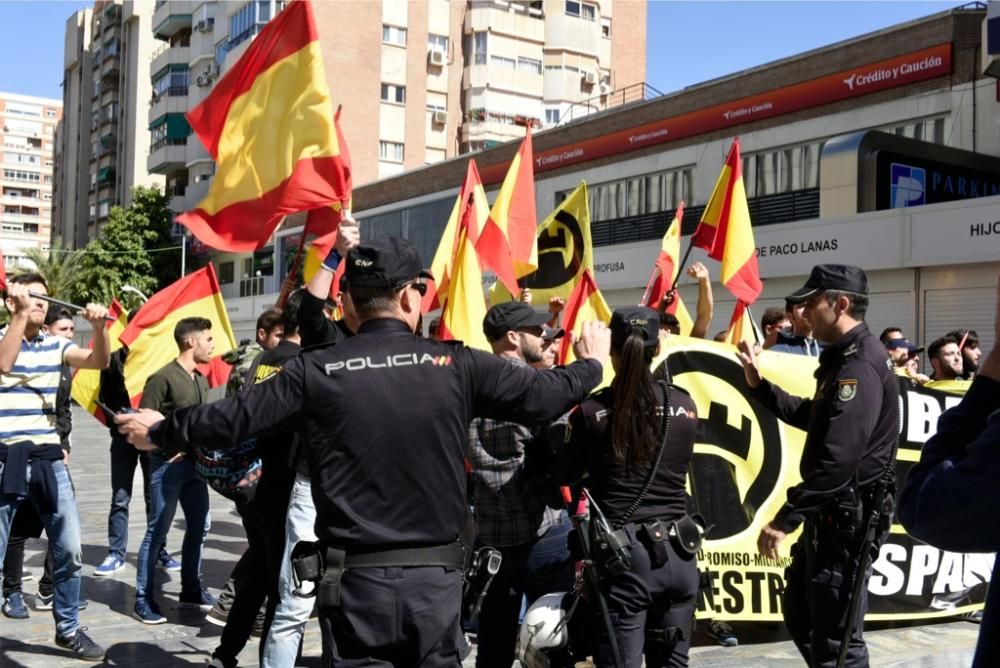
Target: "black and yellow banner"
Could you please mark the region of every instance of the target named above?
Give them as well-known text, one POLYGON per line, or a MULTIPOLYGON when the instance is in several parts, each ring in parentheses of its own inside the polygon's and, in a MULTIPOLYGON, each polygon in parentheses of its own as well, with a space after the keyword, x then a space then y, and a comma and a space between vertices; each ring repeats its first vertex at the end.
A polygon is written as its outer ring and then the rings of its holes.
MULTIPOLYGON (((698 408, 699 424, 689 480, 689 489, 700 511, 713 526, 699 556, 699 568, 713 572, 713 587, 701 599, 699 616, 732 621, 780 621, 784 574, 797 533, 785 540, 779 560, 766 559, 757 553, 756 542, 760 529, 772 519, 786 499, 786 489, 802 480, 797 472, 806 433, 785 424, 749 397, 741 365, 732 346, 672 336, 662 352, 675 383, 690 392, 698 408)), ((914 619, 953 615, 982 608, 995 556, 951 553, 934 548, 908 536, 901 526, 895 524, 875 563, 869 586, 869 620, 914 619)), ((897 467, 898 488, 919 456, 922 445, 934 433, 938 417, 947 408, 959 402, 967 383, 920 387, 900 377, 901 436, 897 467)), ((762 374, 794 395, 812 397, 816 359, 764 351, 760 359, 762 374)))

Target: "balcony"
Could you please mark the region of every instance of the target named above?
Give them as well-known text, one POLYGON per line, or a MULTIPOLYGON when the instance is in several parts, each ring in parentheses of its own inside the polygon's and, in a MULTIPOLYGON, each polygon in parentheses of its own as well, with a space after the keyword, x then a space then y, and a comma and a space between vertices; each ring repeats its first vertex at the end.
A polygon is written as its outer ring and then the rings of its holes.
POLYGON ((190 46, 172 46, 164 44, 152 54, 150 71, 154 76, 164 70, 170 65, 188 65, 190 61, 190 46))
POLYGON ((533 41, 541 44, 545 42, 545 22, 541 9, 530 8, 523 4, 501 0, 472 0, 471 9, 466 15, 466 31, 486 31, 513 36, 523 40, 533 41))
POLYGON ((155 94, 150 101, 149 119, 155 119, 167 114, 183 114, 189 109, 188 100, 188 87, 169 87, 164 94, 158 95, 155 94))
POLYGON ((147 159, 147 168, 150 173, 165 174, 184 168, 186 162, 187 144, 187 139, 172 139, 168 138, 159 141, 151 145, 149 155, 147 159))
POLYGON ((122 16, 122 6, 114 3, 108 3, 105 7, 103 14, 102 25, 105 26, 120 23, 122 16))
POLYGON ((195 2, 191 0, 170 0, 155 6, 152 22, 155 37, 162 40, 168 40, 175 34, 181 30, 192 27, 192 13, 195 2))
POLYGON ((116 55, 102 62, 100 72, 102 81, 117 81, 120 71, 120 60, 116 55))

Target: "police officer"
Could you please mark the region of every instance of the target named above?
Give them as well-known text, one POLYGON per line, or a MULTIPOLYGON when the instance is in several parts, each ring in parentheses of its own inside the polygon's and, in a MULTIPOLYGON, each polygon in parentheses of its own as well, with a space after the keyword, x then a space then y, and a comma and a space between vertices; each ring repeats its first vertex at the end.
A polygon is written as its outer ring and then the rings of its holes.
POLYGON ((426 340, 415 334, 426 277, 416 249, 407 241, 391 238, 358 246, 348 253, 346 273, 352 303, 361 324, 357 335, 332 346, 307 351, 284 366, 282 371, 238 396, 189 411, 177 411, 166 422, 150 411, 117 420, 129 440, 142 449, 159 447, 169 453, 199 444, 230 445, 293 415, 298 417, 302 438, 309 442, 308 458, 317 510, 316 530, 327 566, 318 588, 321 624, 331 655, 323 665, 459 666, 465 645, 459 624, 463 551, 457 541, 466 524, 464 452, 468 425, 475 416, 531 423, 551 419, 578 403, 600 382, 611 336, 601 323, 587 323, 575 349, 579 361, 564 368, 542 371, 507 364, 491 355, 456 344, 426 340))
POLYGON ((787 570, 783 606, 784 621, 801 653, 810 666, 835 666, 847 622, 853 628, 845 666, 868 666, 868 653, 862 634, 870 569, 857 573, 863 551, 874 557, 889 525, 884 515, 875 542, 865 545, 863 520, 882 499, 873 498, 882 479, 888 479, 898 431, 898 388, 885 348, 864 322, 868 301, 867 275, 857 267, 842 265, 815 265, 805 286, 787 297, 788 302, 805 304, 804 314, 818 340, 828 344, 820 356, 816 375, 816 392, 812 399, 794 397, 761 377, 754 349, 743 343, 739 351, 752 396, 790 425, 808 431, 799 470, 803 481, 788 490, 787 501, 759 536, 758 548, 762 555, 776 559, 781 541, 804 522, 804 532, 791 550, 792 561, 787 570), (865 579, 854 618, 847 620, 856 575, 865 579))
MULTIPOLYGON (((558 475, 566 482, 575 482, 589 472, 589 493, 612 527, 623 534, 631 562, 621 574, 604 572, 601 585, 625 668, 639 668, 644 662, 647 667, 686 666, 699 580, 695 556, 697 545, 679 546, 681 536, 673 524, 697 531, 687 516, 685 482, 693 451, 698 412, 692 398, 679 388, 654 381, 649 367, 659 348, 659 315, 647 307, 616 309, 611 318, 611 357, 616 374, 611 386, 594 394, 570 415, 565 446, 557 458, 558 475)), ((599 640, 596 661, 599 667, 615 665, 611 641, 604 632, 599 640)), ((591 552, 597 562, 606 562, 592 544, 591 552)))

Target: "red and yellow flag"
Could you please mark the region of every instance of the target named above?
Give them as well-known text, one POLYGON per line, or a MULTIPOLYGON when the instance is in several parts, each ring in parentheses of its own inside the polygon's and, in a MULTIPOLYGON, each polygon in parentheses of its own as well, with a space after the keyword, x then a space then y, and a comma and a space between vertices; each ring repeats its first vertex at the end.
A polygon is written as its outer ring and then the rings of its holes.
POLYGON ((6 274, 5 265, 3 257, 2 249, 0 249, 0 291, 5 291, 7 287, 7 281, 6 274))
MULTIPOLYGON (((568 364, 575 360, 571 342, 580 336, 584 321, 600 321, 606 324, 610 322, 612 312, 600 291, 590 269, 586 269, 580 276, 567 301, 562 326, 568 334, 562 338, 559 356, 559 364, 568 364)), ((610 384, 615 374, 609 360, 603 366, 603 380, 600 387, 610 384)))
MULTIPOLYGON (((103 411, 96 405, 99 397, 101 371, 97 369, 79 369, 74 372, 71 391, 71 396, 74 401, 90 413, 103 424, 107 425, 107 420, 103 411)), ((115 319, 106 321, 105 326, 109 340, 110 352, 114 352, 122 347, 118 337, 126 329, 127 313, 117 300, 113 300, 109 307, 109 315, 115 319)), ((93 337, 88 344, 88 348, 93 348, 93 337)))
MULTIPOLYGON (((341 107, 338 106, 334 119, 335 130, 340 151, 340 168, 342 169, 346 194, 344 198, 335 202, 330 205, 309 211, 303 233, 303 239, 307 233, 322 236, 336 231, 343 219, 345 210, 350 210, 353 184, 351 161, 347 143, 344 137, 340 123, 341 107)), ((321 263, 325 255, 319 258, 321 263)))
MULTIPOLYGON (((681 224, 685 205, 681 203, 661 242, 661 249, 658 255, 641 304, 659 312, 663 298, 675 284, 680 270, 681 224)), ((693 327, 693 321, 678 292, 666 310, 678 318, 681 335, 689 335, 693 327)))
POLYGON ((734 345, 738 345, 740 341, 745 341, 752 345, 760 341, 761 337, 757 331, 749 310, 747 304, 741 301, 737 301, 726 335, 725 342, 734 345))
POLYGON ((250 251, 266 243, 284 215, 347 202, 347 177, 333 119, 334 115, 311 5, 307 0, 295 0, 266 25, 234 67, 220 80, 208 97, 186 116, 190 124, 218 166, 207 195, 194 210, 176 217, 201 241, 223 251, 250 251))
POLYGON ((737 299, 749 305, 754 302, 762 290, 750 217, 742 174, 742 166, 738 137, 734 141, 719 178, 692 239, 692 245, 708 250, 709 257, 722 262, 721 281, 737 299))
POLYGON ((489 215, 489 208, 477 166, 474 160, 469 160, 466 176, 436 250, 431 266, 434 281, 430 283, 422 304, 422 311, 426 313, 439 307, 443 307, 447 299, 451 277, 463 236, 475 247, 480 233, 489 215))
POLYGON ((516 279, 534 272, 538 267, 536 235, 537 227, 533 165, 532 139, 529 126, 526 130, 526 136, 512 161, 493 206, 488 220, 477 243, 476 248, 484 267, 490 268, 497 274, 498 278, 513 295, 518 295, 520 291, 516 279))
POLYGON ((145 383, 148 377, 175 359, 179 352, 173 337, 174 328, 180 320, 190 317, 202 317, 211 320, 215 348, 213 361, 198 368, 214 386, 224 383, 228 375, 225 363, 220 361, 221 355, 237 347, 213 265, 209 265, 184 277, 153 295, 142 307, 118 338, 130 348, 125 367, 126 386, 133 406, 138 406, 145 383))
MULTIPOLYGON (((487 351, 492 350, 483 332, 483 322, 487 309, 482 280, 482 272, 475 245, 476 231, 482 229, 489 215, 489 209, 483 187, 474 161, 470 160, 465 183, 462 190, 457 215, 457 246, 451 262, 442 275, 446 277, 446 292, 440 292, 442 288, 438 286, 438 297, 443 296, 439 333, 440 340, 459 340, 472 347, 487 351)), ((432 274, 437 270, 432 264, 432 274)))
MULTIPOLYGON (((552 297, 568 298, 586 270, 594 271, 592 243, 586 182, 581 181, 577 188, 569 195, 537 227, 538 269, 520 280, 520 284, 531 289, 534 303, 546 305, 552 297)), ((513 296, 499 280, 490 289, 490 300, 493 305, 512 300, 513 296)))

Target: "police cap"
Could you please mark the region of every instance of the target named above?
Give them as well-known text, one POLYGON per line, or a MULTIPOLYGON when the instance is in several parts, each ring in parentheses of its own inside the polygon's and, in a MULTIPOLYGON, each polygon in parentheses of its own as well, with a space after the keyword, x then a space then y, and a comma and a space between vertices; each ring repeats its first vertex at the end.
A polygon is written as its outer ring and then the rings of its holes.
POLYGON ((424 269, 418 252, 410 241, 394 237, 374 239, 349 250, 345 272, 348 284, 352 286, 374 288, 396 288, 417 278, 433 279, 433 275, 424 269))
POLYGON ((611 344, 613 348, 621 350, 629 336, 634 332, 639 333, 644 340, 644 346, 648 348, 658 346, 659 338, 659 328, 660 320, 657 312, 647 307, 638 306, 617 309, 613 312, 610 323, 611 337, 611 344))
POLYGON ((808 279, 803 287, 787 296, 786 301, 795 304, 804 302, 819 292, 829 290, 846 292, 861 295, 867 295, 869 291, 866 274, 862 269, 853 266, 834 264, 823 264, 814 266, 808 279))
POLYGON ((496 341, 505 336, 507 332, 536 327, 543 327, 551 317, 547 314, 537 312, 528 305, 522 302, 511 301, 498 304, 492 307, 487 313, 483 322, 483 331, 489 341, 496 341))

